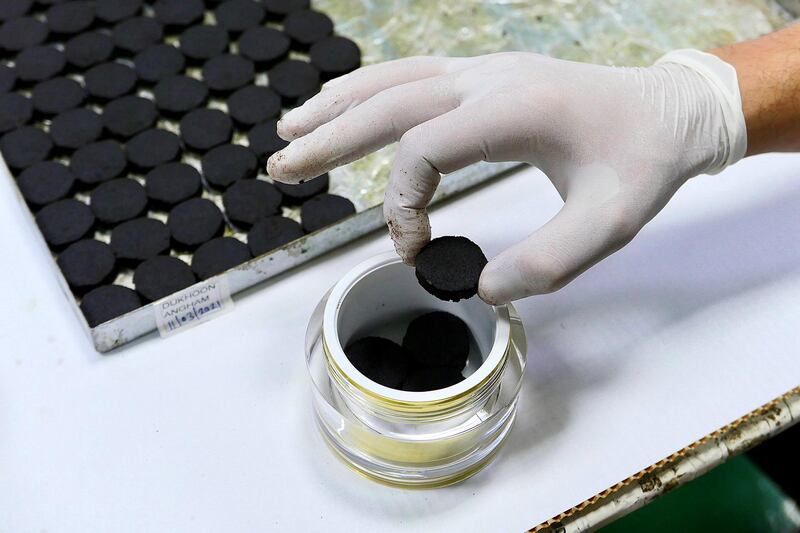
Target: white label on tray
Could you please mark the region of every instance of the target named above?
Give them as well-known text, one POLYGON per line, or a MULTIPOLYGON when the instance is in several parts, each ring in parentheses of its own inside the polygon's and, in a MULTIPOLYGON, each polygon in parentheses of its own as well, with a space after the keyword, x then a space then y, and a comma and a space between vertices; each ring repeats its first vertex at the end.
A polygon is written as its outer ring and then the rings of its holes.
POLYGON ((155 319, 161 336, 166 337, 212 319, 232 309, 234 305, 227 280, 223 278, 217 278, 191 287, 164 298, 154 304, 155 319))

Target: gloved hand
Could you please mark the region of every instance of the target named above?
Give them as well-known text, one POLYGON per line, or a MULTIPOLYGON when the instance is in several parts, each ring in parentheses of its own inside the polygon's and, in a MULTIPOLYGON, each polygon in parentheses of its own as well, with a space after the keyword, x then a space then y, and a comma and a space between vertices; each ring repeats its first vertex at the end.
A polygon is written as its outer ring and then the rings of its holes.
POLYGON ((715 173, 745 155, 746 133, 735 69, 718 58, 701 52, 685 50, 672 52, 648 68, 615 68, 558 60, 531 53, 504 53, 472 58, 409 58, 366 67, 328 83, 319 94, 278 122, 278 135, 292 142, 268 161, 268 174, 276 180, 293 183, 316 176, 396 141, 400 143, 385 196, 384 212, 397 252, 409 264, 431 237, 426 208, 442 175, 478 161, 522 161, 536 166, 547 175, 566 203, 555 217, 524 240, 492 259, 481 275, 479 294, 488 303, 497 304, 558 289, 594 264, 628 243, 667 202, 687 179, 701 173, 715 173))

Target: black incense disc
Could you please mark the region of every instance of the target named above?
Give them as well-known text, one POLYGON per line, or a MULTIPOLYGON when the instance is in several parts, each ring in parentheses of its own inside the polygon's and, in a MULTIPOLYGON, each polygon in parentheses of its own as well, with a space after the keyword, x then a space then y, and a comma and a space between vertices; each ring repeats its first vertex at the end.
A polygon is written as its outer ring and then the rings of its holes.
POLYGON ((390 340, 380 337, 364 337, 349 344, 345 349, 345 354, 356 369, 368 378, 377 383, 390 388, 399 389, 408 375, 410 367, 410 358, 408 352, 403 348, 390 340))
POLYGON ((199 279, 204 280, 228 270, 249 260, 251 256, 247 245, 232 237, 220 237, 209 241, 199 247, 193 254, 191 268, 199 279))
POLYGON ((137 80, 136 72, 130 66, 115 62, 110 62, 94 66, 86 72, 84 79, 85 85, 89 95, 102 101, 112 100, 128 94, 134 90, 137 80))
POLYGON ((293 12, 286 17, 283 22, 284 32, 292 39, 293 43, 302 49, 306 48, 319 41, 329 36, 333 33, 333 22, 328 16, 321 12, 310 10, 302 10, 293 12))
POLYGON ((98 114, 88 108, 79 108, 64 112, 53 118, 50 127, 50 134, 55 146, 63 149, 74 150, 97 140, 103 132, 102 118, 98 114))
POLYGON ((241 228, 247 229, 260 219, 275 215, 280 213, 281 194, 275 186, 265 181, 252 179, 237 181, 227 189, 223 196, 223 203, 229 220, 235 225, 241 228))
POLYGON ((301 210, 301 218, 303 229, 308 233, 313 232, 325 227, 333 224, 342 219, 355 213, 355 207, 351 201, 341 196, 326 193, 318 195, 303 203, 301 210))
POLYGON ((443 300, 457 301, 470 298, 477 293, 480 276, 483 269, 487 265, 487 260, 480 247, 465 237, 446 236, 438 238, 431 241, 419 252, 415 259, 416 269, 416 276, 422 287, 435 296, 443 300))
POLYGON ((117 177, 124 172, 127 166, 127 159, 123 149, 116 141, 104 140, 81 147, 72 156, 70 162, 70 168, 76 178, 83 186, 90 187, 117 177))
POLYGON ((165 130, 157 129, 151 129, 138 134, 127 143, 126 151, 129 162, 136 167, 146 170, 177 159, 181 152, 180 141, 177 135, 165 130))
POLYGON ((155 219, 143 217, 124 222, 116 226, 111 232, 110 245, 118 259, 127 263, 137 263, 168 252, 170 247, 170 232, 164 223, 155 219))
POLYGON ((82 85, 76 81, 68 78, 60 77, 38 83, 33 89, 32 95, 32 99, 34 107, 38 112, 48 115, 55 115, 74 108, 82 104, 86 97, 86 91, 82 85))
POLYGON ((192 285, 197 281, 190 266, 183 261, 175 257, 163 255, 154 257, 143 262, 135 269, 133 277, 134 286, 143 299, 148 302, 155 301, 192 285))
POLYGON ((202 19, 204 15, 205 7, 202 0, 156 0, 153 5, 156 17, 164 25, 171 28, 183 28, 191 25, 202 19))
POLYGON ((250 149, 260 158, 264 161, 276 152, 286 147, 288 142, 279 137, 277 133, 277 120, 269 120, 253 127, 248 134, 248 140, 250 149))
POLYGON ((442 389, 457 384, 464 380, 460 370, 450 367, 425 367, 414 370, 403 383, 403 390, 411 392, 422 392, 442 389))
POLYGON ((329 177, 327 173, 309 180, 301 184, 291 184, 281 183, 276 181, 274 184, 283 195, 283 205, 290 206, 301 205, 306 201, 319 194, 327 193, 329 186, 329 177))
POLYGON ((229 141, 232 135, 233 125, 231 118, 225 113, 219 109, 201 108, 190 112, 181 119, 180 124, 181 137, 185 145, 191 149, 202 152, 229 141))
POLYGON ((18 51, 44 43, 48 36, 49 32, 47 25, 32 17, 21 17, 4 22, 0 28, 0 49, 12 52, 18 51))
POLYGON ((245 129, 278 116, 281 110, 281 101, 280 96, 269 88, 261 86, 249 85, 238 90, 228 98, 228 111, 238 127, 245 129))
POLYGON ((259 26, 265 18, 266 13, 263 4, 254 0, 227 0, 219 5, 214 11, 217 23, 222 27, 233 33, 239 33, 253 27, 259 26))
POLYGON ((123 21, 117 24, 112 31, 112 37, 116 47, 125 52, 135 54, 156 43, 162 39, 164 30, 162 24, 150 17, 135 17, 123 21))
POLYGON ((170 208, 193 197, 200 195, 202 188, 201 177, 198 171, 190 165, 183 163, 168 163, 152 169, 145 177, 147 196, 159 207, 170 208))
POLYGON ((459 317, 443 311, 435 311, 417 317, 410 323, 403 339, 403 345, 409 352, 417 364, 427 366, 446 366, 453 367, 459 371, 465 368, 470 349, 470 335, 469 328, 459 317))
POLYGON ((85 239, 75 242, 68 247, 57 257, 57 262, 66 280, 75 293, 82 293, 110 281, 115 274, 116 259, 110 246, 102 242, 91 239, 85 239))
POLYGON ((46 13, 46 18, 49 29, 53 33, 61 35, 71 35, 79 33, 85 30, 91 26, 95 19, 95 15, 94 2, 82 1, 70 1, 51 6, 46 13))
POLYGON ((147 207, 147 197, 144 187, 135 180, 128 178, 119 178, 101 184, 93 190, 90 196, 90 206, 96 217, 102 224, 114 225, 143 215, 147 207))
POLYGON ((302 237, 304 233, 299 223, 291 219, 280 216, 271 216, 260 220, 254 224, 248 233, 247 240, 251 253, 255 257, 259 256, 283 245, 302 237))
POLYGON ((0 149, 7 164, 13 170, 23 169, 46 159, 50 154, 53 148, 53 143, 49 135, 42 130, 32 126, 24 126, 3 135, 0 139, 0 149))
POLYGON ((28 123, 31 119, 33 115, 33 105, 30 99, 23 95, 15 93, 9 93, 0 95, 0 133, 4 133, 18 128, 28 123))
POLYGON ((361 53, 357 44, 349 39, 337 36, 332 36, 323 39, 313 44, 310 49, 310 62, 321 72, 323 79, 331 79, 348 73, 360 67, 361 61, 361 53))
POLYGON ((224 221, 223 214, 217 206, 209 200, 201 198, 195 198, 186 201, 174 207, 170 212, 167 223, 176 246, 185 249, 192 249, 222 234, 224 227, 224 221))
POLYGON ((223 54, 210 59, 203 65, 202 72, 203 79, 212 91, 221 92, 223 93, 233 91, 253 82, 255 71, 253 62, 239 55, 227 54, 223 54))
POLYGON ((282 20, 288 14, 296 11, 308 9, 310 6, 310 0, 264 0, 265 6, 270 17, 278 20, 282 20))
POLYGON ((129 138, 150 128, 154 125, 158 117, 158 113, 155 104, 150 100, 139 96, 129 95, 111 101, 105 108, 103 115, 103 123, 106 130, 113 135, 122 138, 129 138))
POLYGON ((223 189, 240 180, 255 177, 257 171, 258 163, 256 156, 248 147, 232 144, 224 144, 211 150, 204 155, 201 162, 203 175, 210 186, 219 189, 223 189))
POLYGON ((185 58, 179 49, 173 46, 166 44, 155 44, 136 54, 134 61, 134 68, 140 80, 150 83, 154 83, 182 72, 185 66, 185 58))
POLYGON ((75 180, 73 173, 67 167, 60 163, 52 161, 45 161, 30 166, 19 175, 17 183, 19 188, 25 199, 32 207, 37 208, 54 202, 64 198, 72 192, 75 180))
POLYGON ((320 75, 318 70, 311 64, 300 60, 289 59, 278 64, 268 72, 269 84, 271 88, 289 102, 291 102, 304 95, 315 92, 319 89, 320 83, 320 75))
POLYGON ((33 0, 0 0, 0 22, 20 17, 28 13, 33 5, 33 0))
POLYGON ((17 82, 17 76, 16 72, 14 68, 4 64, 0 64, 0 94, 3 94, 13 90, 17 82))
POLYGON ((96 0, 96 18, 108 24, 114 24, 137 15, 141 12, 144 0, 96 0))
POLYGON ((228 50, 229 40, 228 32, 224 29, 218 26, 210 25, 197 25, 187 29, 180 35, 179 42, 181 52, 191 61, 196 62, 201 62, 222 54, 228 50))
POLYGON ((284 33, 276 29, 262 26, 247 29, 241 36, 238 42, 239 52, 245 57, 254 62, 261 67, 268 67, 283 59, 288 55, 291 41, 284 33))
POLYGON ((48 205, 41 209, 36 215, 36 221, 47 243, 52 247, 59 248, 84 238, 94 229, 95 217, 88 205, 74 199, 64 199, 48 205))
POLYGON ((204 105, 208 98, 209 91, 204 83, 196 79, 181 75, 165 78, 154 87, 154 96, 157 107, 164 114, 170 116, 178 116, 204 105))
POLYGON ((90 327, 94 327, 141 307, 142 302, 136 292, 129 288, 118 285, 102 285, 92 290, 83 296, 80 307, 90 327))
POLYGON ((110 35, 95 31, 80 34, 67 41, 65 45, 65 54, 67 62, 73 67, 77 69, 85 69, 97 64, 107 61, 112 55, 114 48, 113 40, 110 35))
POLYGON ((61 73, 66 65, 66 58, 64 53, 53 46, 46 45, 27 48, 18 54, 15 61, 15 68, 19 79, 25 82, 38 82, 47 80, 61 73))

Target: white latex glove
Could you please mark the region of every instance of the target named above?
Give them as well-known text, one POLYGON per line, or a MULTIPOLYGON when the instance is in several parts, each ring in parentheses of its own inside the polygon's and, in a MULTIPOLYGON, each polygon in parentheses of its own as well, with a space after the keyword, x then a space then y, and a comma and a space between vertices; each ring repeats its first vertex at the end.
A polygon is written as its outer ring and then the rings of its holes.
POLYGON ((480 279, 479 296, 493 305, 532 295, 554 291, 629 242, 648 221, 661 210, 685 180, 701 173, 715 173, 745 155, 746 133, 735 69, 714 56, 693 50, 674 51, 649 68, 615 68, 558 60, 531 53, 504 53, 472 58, 410 58, 369 66, 327 84, 319 94, 278 122, 278 135, 292 142, 268 161, 268 174, 276 180, 294 184, 355 160, 390 143, 400 143, 385 196, 384 212, 397 252, 409 264, 431 237, 427 209, 441 176, 478 161, 522 161, 536 166, 547 175, 566 203, 557 215, 542 227, 489 262, 480 279))

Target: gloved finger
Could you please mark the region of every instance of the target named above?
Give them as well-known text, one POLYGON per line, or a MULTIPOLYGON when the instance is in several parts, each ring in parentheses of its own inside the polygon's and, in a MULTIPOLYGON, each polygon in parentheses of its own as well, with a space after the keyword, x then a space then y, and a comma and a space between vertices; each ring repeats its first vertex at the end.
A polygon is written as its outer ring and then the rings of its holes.
POLYGON ((409 130, 401 139, 385 194, 384 215, 398 255, 408 264, 412 264, 417 253, 430 239, 430 226, 426 208, 435 193, 442 173, 448 173, 488 157, 485 151, 487 123, 478 106, 462 106, 446 114, 442 115, 409 130))
POLYGON ((355 160, 386 145, 399 140, 404 133, 415 126, 451 110, 459 105, 459 99, 454 89, 453 76, 438 76, 390 88, 377 94, 365 102, 291 143, 285 148, 271 157, 267 163, 268 174, 280 182, 295 183, 320 175, 332 169, 355 160))
POLYGON ((300 107, 294 109, 283 116, 277 125, 278 135, 285 140, 294 140, 307 134, 381 92, 392 87, 444 74, 465 60, 458 58, 423 57, 411 57, 363 67, 351 73, 328 82, 320 93, 310 99, 300 107))
POLYGON ((572 201, 568 198, 567 202, 556 216, 526 239, 503 252, 489 262, 481 275, 478 294, 487 303, 498 305, 529 296, 553 292, 563 287, 590 267, 621 248, 631 240, 642 226, 638 223, 640 217, 621 207, 618 202, 601 205, 590 205, 583 201, 572 201))

